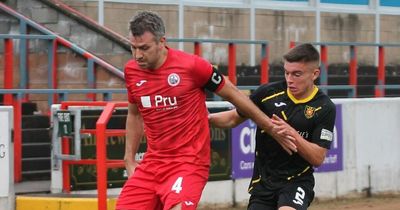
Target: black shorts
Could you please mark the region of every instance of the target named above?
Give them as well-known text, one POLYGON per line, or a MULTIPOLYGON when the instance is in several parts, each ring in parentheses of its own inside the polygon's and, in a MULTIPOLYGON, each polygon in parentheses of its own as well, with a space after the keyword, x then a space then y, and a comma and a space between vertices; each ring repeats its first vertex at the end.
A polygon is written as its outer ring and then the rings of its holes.
MULTIPOLYGON (((253 193, 250 198, 248 206, 248 210, 276 210, 283 206, 288 206, 296 209, 297 210, 306 210, 313 200, 314 196, 314 190, 313 192, 314 184, 314 178, 309 176, 304 177, 300 177, 292 180, 283 185, 279 188, 273 190, 263 187, 262 193, 253 193)), ((256 188, 260 189, 259 186, 256 188)))

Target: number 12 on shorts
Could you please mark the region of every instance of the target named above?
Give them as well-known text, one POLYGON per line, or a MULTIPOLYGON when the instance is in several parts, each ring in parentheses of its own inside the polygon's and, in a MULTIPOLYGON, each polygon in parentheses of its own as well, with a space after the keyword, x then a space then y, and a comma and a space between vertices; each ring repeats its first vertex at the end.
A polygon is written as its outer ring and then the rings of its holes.
POLYGON ((300 187, 298 187, 297 190, 295 197, 296 198, 292 201, 295 203, 299 205, 303 205, 304 201, 303 200, 305 196, 305 191, 300 187))
POLYGON ((178 193, 176 194, 180 193, 181 189, 182 191, 182 187, 183 177, 178 177, 172 186, 171 191, 175 191, 175 193, 178 193))

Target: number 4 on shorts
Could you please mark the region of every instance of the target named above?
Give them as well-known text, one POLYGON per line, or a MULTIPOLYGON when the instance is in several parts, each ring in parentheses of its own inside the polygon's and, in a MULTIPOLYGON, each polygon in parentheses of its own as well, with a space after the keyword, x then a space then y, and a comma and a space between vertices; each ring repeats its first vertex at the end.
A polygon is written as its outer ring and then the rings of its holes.
POLYGON ((180 192, 182 189, 182 185, 183 177, 178 177, 173 185, 171 189, 171 191, 175 191, 176 193, 180 193, 180 192))

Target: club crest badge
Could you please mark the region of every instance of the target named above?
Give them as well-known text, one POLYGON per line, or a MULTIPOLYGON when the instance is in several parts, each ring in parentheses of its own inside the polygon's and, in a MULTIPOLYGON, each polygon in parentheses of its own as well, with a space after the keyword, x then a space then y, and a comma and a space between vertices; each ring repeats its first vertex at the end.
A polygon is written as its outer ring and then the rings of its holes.
POLYGON ((306 105, 305 107, 304 114, 307 119, 309 119, 313 117, 315 113, 316 109, 317 108, 306 105))
POLYGON ((174 73, 173 73, 169 75, 168 78, 168 84, 171 86, 177 86, 179 84, 180 80, 180 78, 178 74, 174 73))

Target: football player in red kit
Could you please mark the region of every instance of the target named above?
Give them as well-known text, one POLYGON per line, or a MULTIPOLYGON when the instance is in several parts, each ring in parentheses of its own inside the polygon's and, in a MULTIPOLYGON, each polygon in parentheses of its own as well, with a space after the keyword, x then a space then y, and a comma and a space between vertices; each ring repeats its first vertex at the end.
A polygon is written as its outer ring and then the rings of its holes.
MULTIPOLYGON (((126 148, 124 157, 127 171, 129 177, 122 190, 117 203, 117 210, 192 209, 196 209, 203 189, 208 179, 210 159, 210 145, 208 113, 205 103, 206 98, 205 89, 212 91, 235 105, 242 113, 255 121, 259 126, 272 133, 272 124, 269 118, 254 105, 249 99, 227 80, 208 62, 200 57, 170 48, 166 44, 164 24, 160 16, 152 12, 144 11, 136 15, 130 23, 130 37, 133 59, 125 65, 125 77, 129 103, 126 125, 126 148), (147 138, 147 150, 142 161, 138 163, 134 158, 143 135, 147 138)), ((286 137, 274 132, 280 140, 280 144, 289 151, 295 150, 295 146, 286 137)))

